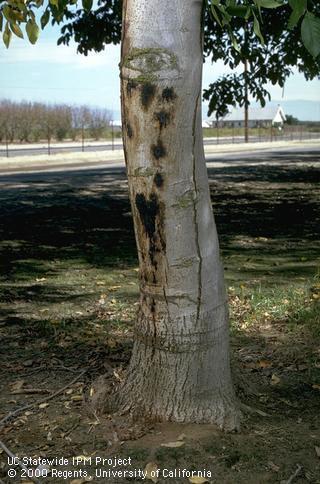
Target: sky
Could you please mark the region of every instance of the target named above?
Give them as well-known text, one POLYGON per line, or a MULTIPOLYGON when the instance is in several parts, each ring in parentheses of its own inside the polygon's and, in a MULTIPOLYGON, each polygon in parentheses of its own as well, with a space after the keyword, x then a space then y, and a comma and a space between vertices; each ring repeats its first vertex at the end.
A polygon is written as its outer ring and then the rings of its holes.
MULTIPOLYGON (((0 43, 0 98, 4 98, 17 101, 22 100, 56 103, 83 104, 107 108, 111 111, 114 120, 120 120, 119 70, 120 50, 119 46, 107 46, 105 51, 84 56, 76 53, 76 44, 72 43, 69 47, 55 45, 59 34, 59 28, 47 26, 40 36, 36 45, 31 45, 28 41, 14 38, 8 50, 0 43)), ((284 91, 278 86, 268 86, 272 97, 272 102, 280 103, 287 114, 292 114, 302 120, 311 120, 320 121, 320 80, 315 80, 307 82, 301 74, 295 73, 287 81, 284 91)), ((224 73, 232 72, 220 62, 213 65, 208 60, 204 66, 203 79, 204 87, 224 73)), ((205 104, 203 110, 203 119, 207 118, 205 104)))

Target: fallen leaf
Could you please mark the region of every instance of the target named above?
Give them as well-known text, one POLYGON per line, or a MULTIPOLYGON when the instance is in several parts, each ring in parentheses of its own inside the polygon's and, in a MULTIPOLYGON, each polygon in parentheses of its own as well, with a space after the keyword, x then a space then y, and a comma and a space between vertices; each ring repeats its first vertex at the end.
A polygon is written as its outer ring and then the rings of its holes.
POLYGON ((158 468, 157 464, 153 462, 149 462, 146 466, 144 470, 144 472, 146 476, 147 479, 153 481, 151 482, 157 483, 158 481, 157 474, 158 468))
POLYGON ((49 406, 49 403, 43 403, 39 404, 39 409, 43 409, 49 406))
POLYGON ((312 387, 313 389, 320 390, 320 384, 313 384, 312 387))
POLYGON ((274 472, 278 472, 280 469, 280 467, 272 462, 271 460, 269 463, 268 461, 268 465, 272 471, 273 470, 274 472))
POLYGON ((24 380, 18 380, 16 381, 11 384, 10 383, 11 391, 12 392, 17 391, 21 389, 22 388, 24 384, 24 380))
POLYGON ((161 444, 162 447, 172 448, 176 448, 181 447, 186 443, 184 442, 180 440, 180 441, 164 443, 165 444, 161 444))
POLYGON ((75 396, 71 396, 71 400, 74 401, 81 401, 83 400, 83 396, 81 395, 73 395, 75 396))
POLYGON ((177 439, 178 441, 182 441, 186 439, 188 437, 183 433, 179 435, 177 439))
POLYGON ((257 365, 261 368, 270 368, 272 366, 272 362, 267 360, 261 360, 257 362, 257 365))
POLYGON ((315 447, 315 451, 318 457, 320 458, 320 447, 316 446, 315 447))
POLYGON ((36 282, 41 282, 46 281, 46 278, 42 277, 43 278, 36 278, 36 282))
POLYGON ((117 342, 113 339, 112 338, 108 338, 107 342, 107 346, 111 348, 115 348, 117 346, 117 342))
POLYGON ((202 484, 210 482, 208 479, 202 477, 194 476, 195 477, 191 477, 188 479, 190 483, 195 484, 202 484))
POLYGON ((116 379, 121 382, 123 381, 123 379, 115 369, 113 372, 113 373, 116 379))
POLYGON ((281 379, 275 374, 273 374, 271 378, 271 385, 278 385, 281 381, 281 379))

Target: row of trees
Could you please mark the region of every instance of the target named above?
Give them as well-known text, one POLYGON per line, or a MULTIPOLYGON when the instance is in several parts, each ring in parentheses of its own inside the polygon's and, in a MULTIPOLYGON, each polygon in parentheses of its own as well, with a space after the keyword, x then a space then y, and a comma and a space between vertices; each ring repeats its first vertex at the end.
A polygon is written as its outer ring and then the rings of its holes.
POLYGON ((111 112, 106 109, 100 108, 94 108, 86 106, 73 106, 65 104, 60 104, 50 105, 38 102, 15 102, 8 100, 0 100, 0 142, 6 140, 10 142, 16 141, 23 142, 28 142, 37 141, 50 138, 62 141, 67 138, 74 140, 80 137, 85 133, 85 137, 90 137, 96 139, 103 137, 110 126, 112 117, 111 112))

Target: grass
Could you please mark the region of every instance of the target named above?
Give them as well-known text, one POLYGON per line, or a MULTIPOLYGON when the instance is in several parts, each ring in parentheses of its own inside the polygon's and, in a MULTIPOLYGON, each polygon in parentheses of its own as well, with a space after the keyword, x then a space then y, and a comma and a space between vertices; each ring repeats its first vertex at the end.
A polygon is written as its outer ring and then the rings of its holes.
POLYGON ((263 323, 268 323, 273 324, 282 323, 286 324, 288 329, 295 330, 304 326, 315 337, 320 338, 320 309, 319 298, 320 286, 317 274, 315 277, 302 283, 290 284, 268 288, 259 287, 253 289, 243 284, 238 288, 229 287, 231 311, 231 320, 235 328, 248 328, 255 325, 263 323))

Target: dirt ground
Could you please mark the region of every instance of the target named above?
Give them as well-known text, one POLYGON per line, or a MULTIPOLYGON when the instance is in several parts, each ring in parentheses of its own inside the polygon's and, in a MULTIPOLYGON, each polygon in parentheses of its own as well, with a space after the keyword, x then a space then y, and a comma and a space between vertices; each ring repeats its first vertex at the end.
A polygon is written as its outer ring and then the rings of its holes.
MULTIPOLYGON (((112 386, 122 380, 130 356, 133 328, 138 297, 138 269, 125 175, 122 169, 106 169, 77 173, 12 176, 1 179, 0 248, 1 275, 0 282, 0 399, 1 441, 18 457, 65 459, 64 463, 52 461, 49 477, 38 477, 38 481, 60 484, 144 482, 141 471, 160 469, 159 483, 206 482, 202 479, 191 481, 181 473, 200 471, 213 483, 320 483, 320 241, 319 189, 320 173, 319 153, 266 155, 264 164, 249 164, 245 158, 209 169, 211 193, 226 271, 226 280, 230 299, 232 359, 234 378, 243 414, 241 433, 225 434, 208 425, 183 425, 132 420, 128 416, 98 415, 91 408, 90 397, 96 393, 102 374, 112 386), (132 476, 101 476, 101 471, 132 471, 132 476), (8 419, 10 413, 26 405, 30 406, 8 419), (110 460, 102 464, 101 459, 118 459, 116 468, 110 460), (168 477, 175 470, 178 477, 168 477)), ((25 472, 8 461, 5 451, 0 449, 0 477, 3 482, 32 482, 32 476, 21 478, 25 472), (8 477, 9 468, 17 473, 15 477, 8 477)), ((29 468, 45 475, 46 468, 33 461, 29 468)))

